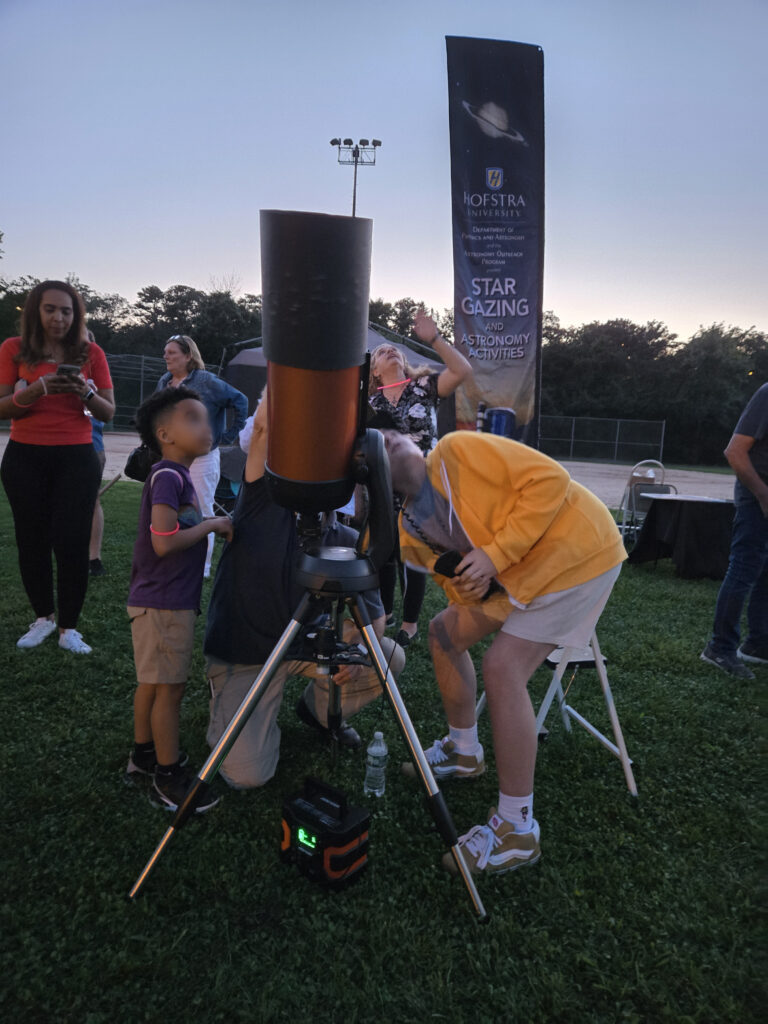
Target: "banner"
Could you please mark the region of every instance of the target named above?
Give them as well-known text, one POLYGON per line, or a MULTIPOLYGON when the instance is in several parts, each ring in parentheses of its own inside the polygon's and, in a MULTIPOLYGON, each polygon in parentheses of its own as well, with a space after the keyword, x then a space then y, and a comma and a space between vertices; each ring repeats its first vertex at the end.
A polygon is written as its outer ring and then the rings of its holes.
POLYGON ((516 438, 535 447, 538 443, 543 266, 544 177, 543 51, 538 46, 511 42, 447 36, 454 271, 455 344, 471 362, 475 377, 457 392, 456 415, 457 427, 474 428, 478 401, 490 407, 512 407, 517 420, 516 438))

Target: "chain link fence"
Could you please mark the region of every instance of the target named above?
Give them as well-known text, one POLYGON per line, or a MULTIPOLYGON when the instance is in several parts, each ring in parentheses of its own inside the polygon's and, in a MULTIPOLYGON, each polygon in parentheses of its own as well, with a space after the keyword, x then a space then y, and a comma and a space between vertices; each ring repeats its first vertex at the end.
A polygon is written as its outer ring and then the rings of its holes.
MULTIPOLYGON (((656 459, 663 461, 665 421, 618 419, 588 417, 544 416, 540 417, 540 449, 557 460, 599 460, 633 464, 644 459, 656 459)), ((116 407, 115 419, 104 429, 120 431, 132 429, 137 408, 156 388, 158 380, 166 371, 165 361, 160 357, 127 353, 117 354, 106 353, 114 388, 116 407)), ((206 365, 206 369, 218 375, 219 366, 206 365)))
POLYGON ((540 416, 540 447, 543 452, 559 460, 599 460, 633 464, 644 459, 656 459, 662 462, 666 421, 635 420, 588 417, 540 416))

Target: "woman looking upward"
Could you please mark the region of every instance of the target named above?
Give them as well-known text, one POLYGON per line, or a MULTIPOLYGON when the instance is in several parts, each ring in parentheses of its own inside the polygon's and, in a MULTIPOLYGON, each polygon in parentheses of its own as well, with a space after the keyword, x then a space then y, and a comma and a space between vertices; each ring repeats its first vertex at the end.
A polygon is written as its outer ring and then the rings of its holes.
MULTIPOLYGON (((372 353, 369 387, 369 402, 374 411, 387 413, 401 433, 412 436, 425 458, 437 443, 437 401, 451 395, 472 373, 471 364, 439 332, 433 319, 420 307, 415 314, 414 333, 419 340, 433 349, 445 364, 442 370, 434 371, 428 366, 410 367, 399 348, 387 343, 378 346, 372 353)), ((380 591, 387 619, 391 620, 394 602, 395 582, 399 574, 403 601, 403 621, 395 641, 405 648, 417 636, 419 615, 423 601, 427 576, 402 565, 397 547, 392 558, 380 571, 380 591)))

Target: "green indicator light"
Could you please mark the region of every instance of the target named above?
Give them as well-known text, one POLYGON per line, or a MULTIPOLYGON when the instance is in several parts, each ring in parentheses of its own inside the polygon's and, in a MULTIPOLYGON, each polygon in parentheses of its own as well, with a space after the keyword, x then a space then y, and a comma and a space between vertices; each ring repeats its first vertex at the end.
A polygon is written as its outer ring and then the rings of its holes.
POLYGON ((317 845, 317 836, 310 833, 303 827, 299 827, 297 833, 297 839, 299 844, 311 850, 315 849, 317 845))

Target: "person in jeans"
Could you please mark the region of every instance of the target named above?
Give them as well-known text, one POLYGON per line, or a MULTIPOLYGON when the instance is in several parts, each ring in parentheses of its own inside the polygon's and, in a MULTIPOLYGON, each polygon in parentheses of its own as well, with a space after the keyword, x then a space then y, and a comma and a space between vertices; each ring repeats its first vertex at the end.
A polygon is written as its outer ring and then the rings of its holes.
POLYGON ((729 565, 718 595, 711 638, 701 655, 701 659, 738 678, 750 680, 755 676, 745 663, 768 665, 768 382, 757 390, 744 410, 724 453, 737 478, 734 493, 735 508, 729 565), (747 602, 748 638, 740 644, 740 624, 744 606, 747 602))
MULTIPOLYGON (((196 391, 208 412, 213 434, 211 451, 196 459, 189 471, 199 498, 203 517, 213 516, 213 502, 220 475, 220 445, 236 444, 240 430, 244 426, 248 410, 248 404, 246 396, 223 380, 206 370, 199 350, 192 338, 186 335, 173 335, 166 343, 163 354, 167 368, 157 385, 156 390, 184 385, 196 391), (234 412, 232 424, 227 428, 227 411, 230 407, 234 412)), ((203 576, 210 577, 214 538, 212 533, 209 537, 203 576)))
POLYGON ((87 337, 84 305, 78 292, 67 282, 51 280, 40 283, 31 290, 22 313, 21 336, 9 338, 0 346, 0 419, 11 419, 11 431, 0 469, 0 475, 12 509, 21 578, 36 619, 16 645, 24 650, 36 647, 56 631, 56 603, 58 607, 59 647, 72 653, 88 654, 92 651, 76 628, 88 586, 90 529, 102 471, 92 442, 91 420, 86 411, 106 423, 114 417, 115 406, 111 378, 104 351, 87 337), (54 596, 52 554, 57 564, 56 602, 54 596))
MULTIPOLYGON (((207 536, 215 532, 231 540, 233 528, 229 517, 203 519, 188 469, 195 458, 208 452, 212 436, 206 409, 193 390, 181 387, 153 394, 137 411, 136 421, 141 440, 160 455, 143 488, 128 600, 137 682, 134 698, 134 746, 126 772, 128 778, 153 774, 153 792, 157 802, 174 811, 183 800, 191 781, 178 745, 180 708, 193 651, 195 618, 199 614, 207 536)), ((217 802, 216 798, 202 796, 195 809, 202 813, 217 802)))

